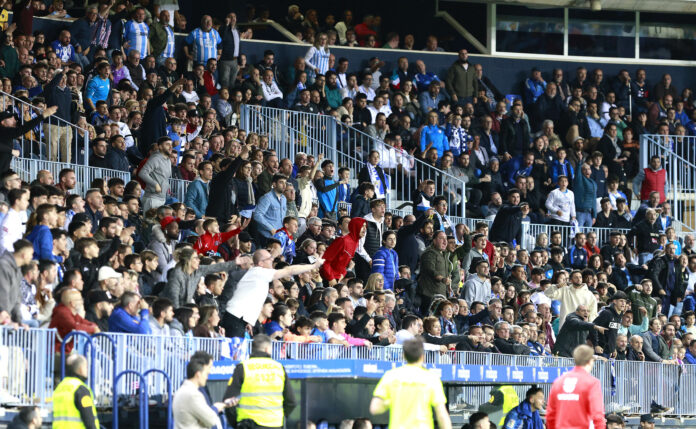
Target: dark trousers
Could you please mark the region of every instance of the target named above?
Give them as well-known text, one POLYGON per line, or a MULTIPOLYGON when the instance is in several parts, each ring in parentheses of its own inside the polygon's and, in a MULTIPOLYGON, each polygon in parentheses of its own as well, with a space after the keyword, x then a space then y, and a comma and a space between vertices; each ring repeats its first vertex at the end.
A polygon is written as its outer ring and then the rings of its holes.
POLYGON ((430 310, 430 306, 432 302, 432 297, 424 296, 426 295, 419 294, 420 300, 419 310, 422 317, 426 317, 430 315, 429 310, 430 310))
POLYGON ((247 323, 243 320, 235 316, 230 313, 225 311, 223 317, 222 321, 222 325, 224 328, 226 337, 233 338, 235 337, 244 338, 247 323))

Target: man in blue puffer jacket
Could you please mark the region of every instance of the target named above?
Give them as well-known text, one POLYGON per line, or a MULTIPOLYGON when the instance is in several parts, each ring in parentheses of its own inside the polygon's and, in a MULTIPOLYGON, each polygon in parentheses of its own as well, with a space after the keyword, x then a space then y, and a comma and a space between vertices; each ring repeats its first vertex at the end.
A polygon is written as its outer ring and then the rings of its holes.
POLYGON ((596 217, 596 212, 597 184, 591 177, 592 172, 591 167, 587 164, 581 165, 581 174, 576 174, 574 181, 574 185, 573 189, 575 201, 576 216, 579 227, 592 227, 594 218, 596 217))
POLYGON ((395 282, 399 279, 399 265, 398 256, 394 248, 396 244, 396 231, 384 231, 382 238, 383 245, 377 250, 372 259, 372 273, 381 273, 384 279, 384 289, 392 290, 395 282))
POLYGON ((503 429, 544 429, 544 424, 538 411, 544 408, 544 393, 541 388, 534 386, 527 391, 525 400, 516 407, 509 411, 505 419, 503 429))

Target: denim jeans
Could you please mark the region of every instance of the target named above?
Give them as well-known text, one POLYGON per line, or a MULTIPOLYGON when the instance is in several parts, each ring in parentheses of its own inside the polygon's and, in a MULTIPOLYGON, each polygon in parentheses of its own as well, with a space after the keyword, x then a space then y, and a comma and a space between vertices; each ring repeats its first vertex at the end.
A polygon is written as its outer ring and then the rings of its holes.
POLYGON ((638 257, 639 261, 640 266, 641 265, 646 263, 653 259, 653 254, 650 252, 647 252, 643 253, 639 253, 638 257))
POLYGON ((592 227, 592 217, 591 213, 583 211, 582 212, 578 211, 577 213, 576 211, 576 217, 578 224, 579 228, 583 228, 588 227, 586 228, 592 227))

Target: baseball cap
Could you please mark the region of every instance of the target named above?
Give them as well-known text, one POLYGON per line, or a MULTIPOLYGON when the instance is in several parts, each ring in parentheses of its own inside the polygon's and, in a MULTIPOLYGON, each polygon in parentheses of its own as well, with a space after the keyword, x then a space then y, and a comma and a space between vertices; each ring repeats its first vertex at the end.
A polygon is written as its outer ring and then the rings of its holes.
POLYGON ((95 290, 90 292, 88 296, 88 300, 90 304, 96 304, 102 302, 106 302, 115 303, 119 301, 118 299, 113 299, 108 295, 106 291, 99 290, 95 290))
POLYGON ((98 281, 101 281, 114 278, 114 279, 118 279, 122 278, 122 276, 112 268, 108 266, 104 266, 99 269, 98 274, 98 281))
POLYGON ((656 421, 652 415, 653 414, 644 414, 640 416, 640 422, 653 423, 656 421))
POLYGON ((252 238, 248 232, 244 231, 243 231, 239 234, 238 239, 241 242, 248 242, 252 241, 252 238))
POLYGON ((166 228, 167 226, 168 225, 173 222, 178 222, 181 220, 172 216, 167 216, 160 221, 160 225, 162 229, 166 228))
POLYGON ((628 296, 623 292, 622 291, 618 291, 611 296, 611 300, 621 299, 626 300, 628 300, 628 296))
POLYGON ((606 417, 606 423, 611 423, 624 424, 625 422, 622 416, 618 415, 619 414, 611 413, 613 414, 608 414, 606 417))

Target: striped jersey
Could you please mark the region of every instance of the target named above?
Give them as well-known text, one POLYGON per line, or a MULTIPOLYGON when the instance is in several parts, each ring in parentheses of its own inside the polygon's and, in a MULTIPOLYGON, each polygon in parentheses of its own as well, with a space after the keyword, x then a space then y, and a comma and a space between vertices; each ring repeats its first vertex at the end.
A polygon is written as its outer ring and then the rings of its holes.
POLYGON ((215 29, 212 29, 208 32, 204 32, 201 28, 197 28, 190 33, 185 40, 187 44, 192 45, 194 61, 201 64, 206 64, 208 59, 217 57, 217 47, 222 41, 222 40, 219 34, 215 29))
POLYGON ((167 42, 166 46, 164 50, 160 56, 163 58, 169 58, 174 57, 175 53, 175 36, 173 31, 171 27, 167 25, 165 29, 167 33, 167 42))
POLYGON ((127 56, 132 50, 137 50, 141 55, 141 59, 148 55, 147 47, 149 32, 149 27, 145 22, 139 23, 133 20, 126 21, 124 28, 124 41, 128 41, 129 45, 125 52, 127 56))
POLYGON ((308 72, 312 75, 315 75, 314 69, 317 68, 319 69, 319 73, 323 75, 328 71, 329 65, 329 59, 330 53, 328 49, 324 47, 318 48, 314 46, 310 48, 305 57, 305 62, 313 69, 308 72))

